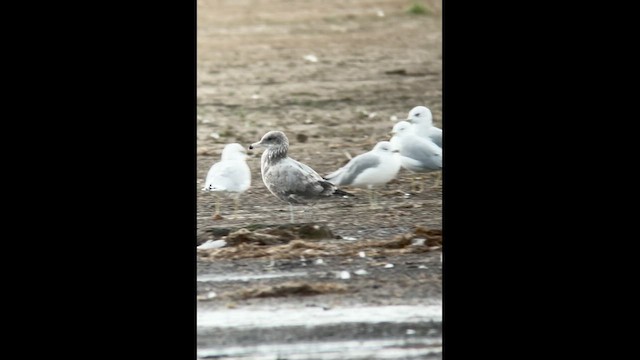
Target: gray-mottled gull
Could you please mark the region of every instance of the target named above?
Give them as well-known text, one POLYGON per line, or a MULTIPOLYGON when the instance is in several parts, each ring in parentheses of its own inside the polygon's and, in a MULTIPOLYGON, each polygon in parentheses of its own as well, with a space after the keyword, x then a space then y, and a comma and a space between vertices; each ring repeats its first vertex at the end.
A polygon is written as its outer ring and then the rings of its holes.
POLYGON ((353 158, 345 165, 339 169, 325 176, 325 179, 338 186, 366 187, 369 191, 370 208, 374 208, 376 203, 375 198, 374 187, 384 185, 395 178, 401 167, 401 161, 398 149, 394 149, 389 141, 382 141, 377 143, 371 151, 359 155, 353 158))
POLYGON ((261 157, 261 168, 262 180, 269 191, 280 200, 289 203, 291 219, 294 222, 293 205, 311 205, 321 199, 335 197, 354 196, 354 195, 341 190, 335 185, 325 180, 315 171, 310 167, 293 159, 288 156, 288 150, 289 144, 288 139, 282 131, 269 131, 257 142, 250 145, 249 150, 258 147, 266 148, 261 157))
POLYGON ((393 137, 390 140, 394 147, 399 149, 402 167, 413 172, 432 172, 441 170, 443 161, 442 153, 442 149, 429 139, 418 136, 412 131, 411 124, 405 121, 400 121, 394 125, 392 132, 393 137))
MULTIPOLYGON (((222 152, 221 161, 213 164, 209 170, 202 190, 214 192, 214 194, 220 194, 229 195, 233 197, 235 205, 234 212, 236 217, 240 201, 240 195, 246 191, 250 186, 251 182, 251 174, 250 169, 246 162, 247 155, 246 150, 243 146, 237 143, 230 143, 225 146, 222 152)), ((214 217, 220 216, 219 196, 216 196, 215 211, 214 217)))
POLYGON ((412 125, 414 133, 419 136, 431 139, 437 146, 442 147, 442 129, 439 128, 433 125, 432 113, 429 108, 422 106, 415 106, 408 114, 406 121, 410 122, 412 125))

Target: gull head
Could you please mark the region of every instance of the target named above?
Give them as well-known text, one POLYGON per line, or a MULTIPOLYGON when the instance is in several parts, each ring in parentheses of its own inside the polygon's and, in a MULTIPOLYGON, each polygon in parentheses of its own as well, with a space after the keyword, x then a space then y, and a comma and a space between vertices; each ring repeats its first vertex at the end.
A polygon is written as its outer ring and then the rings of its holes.
POLYGON ((414 124, 419 123, 423 123, 432 124, 433 120, 432 119, 432 115, 431 111, 427 107, 421 106, 416 106, 410 111, 406 120, 407 121, 414 124))
POLYGON ((245 148, 241 144, 237 143, 230 143, 225 146, 222 152, 221 159, 224 160, 244 160, 247 156, 247 152, 245 148))
POLYGON ((409 122, 405 121, 399 121, 394 125, 392 130, 390 134, 394 136, 397 135, 405 134, 410 132, 411 125, 409 122))
POLYGON ((285 147, 288 147, 289 143, 288 144, 288 139, 284 133, 280 131, 269 131, 262 137, 260 141, 252 144, 249 147, 250 150, 259 147, 263 147, 269 149, 285 147))
POLYGON ((399 152, 399 150, 395 149, 391 143, 392 142, 386 141, 380 141, 374 146, 373 151, 378 152, 399 152))

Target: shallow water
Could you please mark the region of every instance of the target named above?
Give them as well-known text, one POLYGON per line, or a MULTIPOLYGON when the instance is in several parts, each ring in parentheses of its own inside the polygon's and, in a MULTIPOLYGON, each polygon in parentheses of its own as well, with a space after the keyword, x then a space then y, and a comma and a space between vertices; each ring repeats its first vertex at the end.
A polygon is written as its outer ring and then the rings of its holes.
POLYGON ((199 309, 197 316, 198 358, 251 359, 442 359, 442 338, 441 334, 442 306, 435 299, 430 305, 403 305, 323 308, 319 307, 290 307, 268 306, 233 309, 199 309), (348 334, 348 341, 343 337, 348 334))
POLYGON ((442 322, 442 305, 396 305, 389 306, 342 307, 325 310, 320 307, 286 308, 257 308, 210 310, 199 309, 197 316, 197 327, 215 327, 224 328, 228 327, 241 328, 245 327, 258 328, 268 328, 286 326, 317 326, 342 323, 397 323, 442 322))
POLYGON ((285 343, 271 344, 260 344, 253 346, 235 346, 214 348, 198 349, 197 354, 199 358, 250 359, 286 359, 290 360, 305 359, 320 359, 324 360, 335 359, 417 359, 434 358, 441 358, 442 348, 441 339, 419 338, 415 339, 407 338, 381 339, 356 341, 352 340, 346 341, 322 342, 304 342, 289 344, 285 343))
POLYGON ((212 282, 235 281, 246 281, 263 279, 267 279, 287 277, 298 277, 307 276, 308 274, 305 270, 300 272, 281 272, 277 273, 255 274, 205 274, 197 276, 196 280, 202 282, 212 282))

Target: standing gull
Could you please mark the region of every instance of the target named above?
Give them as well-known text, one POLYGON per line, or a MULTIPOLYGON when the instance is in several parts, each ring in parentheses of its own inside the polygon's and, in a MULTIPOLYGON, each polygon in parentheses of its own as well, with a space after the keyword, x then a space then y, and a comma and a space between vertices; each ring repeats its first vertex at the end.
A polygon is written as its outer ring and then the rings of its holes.
MULTIPOLYGON (((202 190, 206 191, 210 191, 227 195, 231 195, 234 199, 235 206, 234 211, 234 218, 238 210, 240 199, 240 195, 246 191, 250 186, 251 180, 251 173, 246 161, 247 156, 245 148, 241 145, 237 143, 230 143, 225 146, 222 152, 221 161, 212 165, 207 175, 204 186, 202 190)), ((213 218, 219 218, 220 214, 219 198, 216 194, 215 213, 213 218)))
POLYGON ((345 165, 339 169, 325 176, 325 179, 338 186, 345 186, 364 187, 368 188, 369 192, 370 207, 375 209, 375 195, 372 187, 384 185, 395 178, 401 167, 401 160, 397 149, 392 149, 392 144, 388 141, 382 141, 377 143, 371 151, 359 155, 353 158, 345 165))
POLYGON ((269 191, 279 199, 288 203, 290 208, 291 222, 294 222, 293 205, 310 205, 323 198, 333 197, 354 196, 337 188, 337 186, 323 179, 318 173, 308 166, 287 156, 289 144, 288 139, 282 131, 269 131, 259 141, 250 145, 249 149, 256 147, 262 147, 266 148, 261 157, 261 168, 262 180, 269 191))
POLYGON ((437 146, 442 147, 442 129, 439 128, 433 125, 433 120, 431 111, 427 107, 421 106, 416 106, 410 111, 406 120, 411 123, 414 133, 419 136, 431 139, 437 146))
MULTIPOLYGON (((412 132, 411 124, 405 121, 400 121, 394 125, 392 132, 393 136, 390 141, 394 147, 398 148, 400 152, 402 167, 413 172, 430 172, 442 170, 442 148, 438 147, 434 142, 426 138, 421 137, 412 132)), ((418 192, 422 191, 421 187, 418 192)))
MULTIPOLYGON (((429 108, 422 106, 416 106, 410 111, 406 120, 412 124, 413 132, 417 135, 431 140, 438 146, 442 148, 442 129, 434 126, 433 121, 432 113, 429 108)), ((438 175, 434 187, 441 181, 442 172, 438 172, 438 175)))

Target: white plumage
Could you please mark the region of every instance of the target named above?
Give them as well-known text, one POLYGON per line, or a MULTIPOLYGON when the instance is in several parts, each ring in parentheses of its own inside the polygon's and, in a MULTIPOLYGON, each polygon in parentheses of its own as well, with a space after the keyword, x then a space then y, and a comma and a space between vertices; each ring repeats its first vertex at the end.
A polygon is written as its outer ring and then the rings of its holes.
POLYGON ((400 157, 402 167, 413 172, 430 172, 442 170, 443 159, 442 154, 442 149, 429 139, 417 135, 413 132, 412 125, 405 121, 400 121, 394 125, 392 132, 393 136, 390 141, 394 146, 400 150, 400 157))
MULTIPOLYGON (((251 180, 251 174, 250 169, 246 162, 247 155, 244 147, 237 143, 230 143, 225 146, 222 153, 220 162, 213 164, 207 174, 204 186, 202 190, 209 191, 219 194, 234 197, 235 207, 234 215, 237 213, 240 195, 250 188, 251 180)), ((219 200, 216 196, 216 214, 213 215, 219 215, 219 200)))
POLYGON ((359 155, 353 158, 345 165, 339 169, 325 176, 325 179, 338 186, 347 186, 360 187, 369 189, 370 203, 371 208, 375 206, 373 188, 387 183, 395 178, 401 167, 401 161, 398 152, 389 141, 382 141, 377 143, 371 151, 359 155))
POLYGON ((432 112, 427 107, 421 106, 416 106, 410 111, 406 120, 407 121, 412 124, 413 132, 417 135, 423 137, 428 138, 439 147, 442 147, 442 129, 435 126, 433 124, 432 112))

